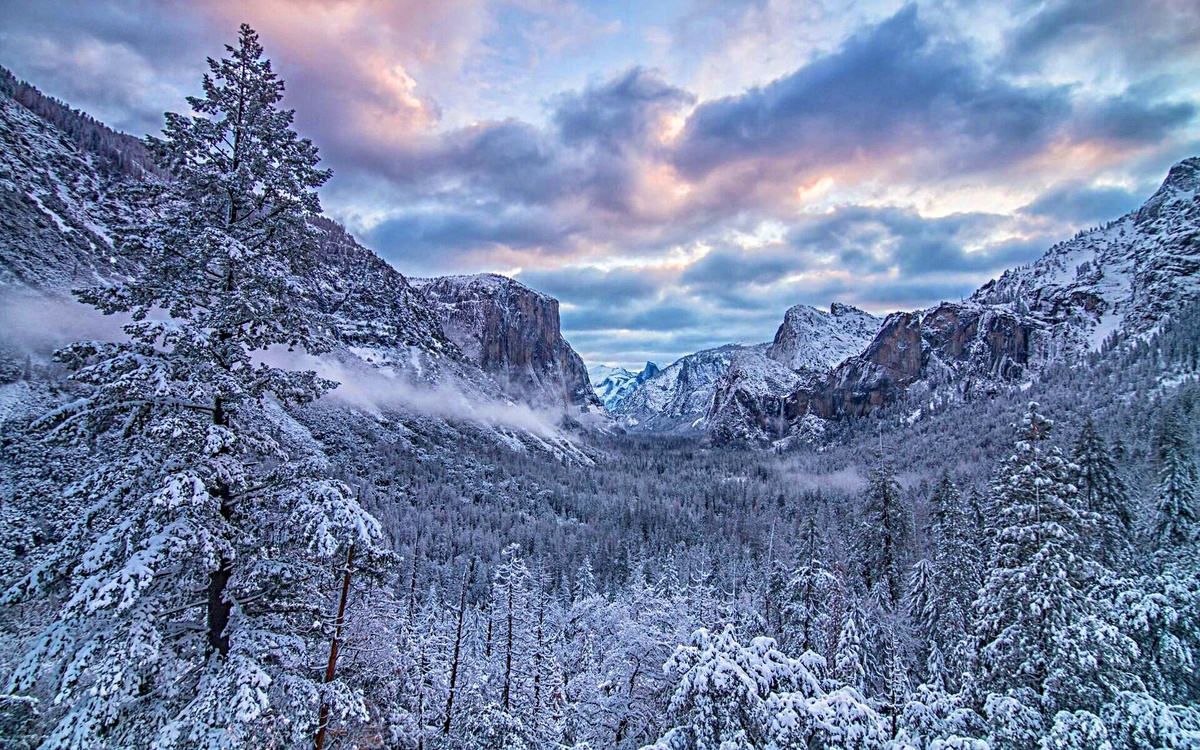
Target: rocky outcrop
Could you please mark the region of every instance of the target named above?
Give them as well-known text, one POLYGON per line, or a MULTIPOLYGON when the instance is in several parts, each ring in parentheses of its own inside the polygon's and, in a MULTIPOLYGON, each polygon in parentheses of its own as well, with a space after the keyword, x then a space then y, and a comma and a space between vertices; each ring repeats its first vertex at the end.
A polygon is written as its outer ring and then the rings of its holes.
POLYGON ((726 372, 716 383, 712 404, 707 419, 708 431, 714 443, 746 443, 761 444, 785 437, 788 431, 785 402, 787 397, 806 376, 776 361, 757 348, 735 354, 726 372))
POLYGON ((1025 376, 1031 355, 1036 323, 1008 312, 970 305, 943 303, 928 311, 896 313, 888 317, 877 335, 863 353, 842 363, 825 376, 796 390, 787 400, 784 409, 787 420, 794 423, 810 414, 826 419, 860 417, 896 399, 908 388, 919 381, 953 382, 967 389, 979 378, 986 382, 1014 382, 1025 376))
POLYGON ((561 335, 558 301, 506 277, 493 274, 412 279, 440 321, 442 329, 470 360, 474 361, 512 397, 536 407, 552 409, 576 407, 586 410, 603 408, 592 389, 584 362, 561 335))

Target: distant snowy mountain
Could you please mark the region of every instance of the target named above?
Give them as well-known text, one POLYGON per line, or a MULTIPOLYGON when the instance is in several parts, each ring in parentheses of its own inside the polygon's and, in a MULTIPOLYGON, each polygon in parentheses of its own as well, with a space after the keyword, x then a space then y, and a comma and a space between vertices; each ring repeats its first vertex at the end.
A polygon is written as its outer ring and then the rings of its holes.
POLYGON ((882 322, 878 318, 848 305, 833 303, 828 312, 800 304, 788 310, 772 344, 732 345, 689 355, 652 377, 615 407, 614 412, 630 430, 641 431, 708 431, 718 440, 760 440, 785 430, 778 423, 784 398, 801 383, 827 372, 830 367, 866 347, 882 322))
POLYGON ((766 344, 749 345, 731 344, 714 349, 701 351, 687 356, 660 371, 626 396, 612 412, 619 422, 628 429, 639 432, 682 432, 701 431, 706 428, 718 381, 727 371, 736 354, 750 351, 765 359, 766 344))
POLYGON ((616 409, 625 398, 661 370, 654 362, 647 362, 644 368, 636 373, 625 368, 594 365, 587 370, 595 394, 610 412, 616 409))

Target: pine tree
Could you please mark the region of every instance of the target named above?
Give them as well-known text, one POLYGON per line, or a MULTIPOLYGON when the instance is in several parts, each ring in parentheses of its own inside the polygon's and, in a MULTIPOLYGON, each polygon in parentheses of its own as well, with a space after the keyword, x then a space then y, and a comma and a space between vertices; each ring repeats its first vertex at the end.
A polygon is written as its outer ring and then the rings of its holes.
POLYGON ((495 669, 499 691, 498 704, 506 712, 514 712, 519 706, 524 708, 524 678, 528 673, 524 662, 533 636, 529 618, 537 614, 529 610, 533 598, 530 593, 531 574, 520 553, 520 546, 514 543, 506 546, 502 551, 502 558, 494 573, 492 589, 492 615, 495 621, 497 643, 496 654, 498 661, 495 669))
POLYGON ((597 590, 593 568, 589 557, 585 557, 578 570, 575 577, 575 586, 574 591, 575 601, 580 601, 585 600, 597 594, 597 590))
POLYGON ((832 638, 838 626, 837 612, 843 605, 844 592, 836 576, 829 568, 824 558, 828 544, 809 518, 804 527, 798 568, 787 578, 780 596, 780 623, 781 643, 796 653, 811 651, 820 654, 829 654, 833 645, 832 638))
POLYGON ((940 622, 939 594, 935 581, 932 563, 926 559, 920 559, 913 567, 909 578, 908 599, 908 609, 914 625, 920 633, 932 634, 940 622))
POLYGON ((316 149, 289 129, 293 113, 277 108, 283 91, 252 30, 243 25, 237 46, 204 77, 204 97, 188 99, 197 116, 168 114, 164 139, 150 139, 154 152, 175 179, 149 185, 145 220, 120 230, 120 249, 142 270, 127 282, 78 292, 79 299, 108 313, 129 313, 128 342, 76 344, 58 355, 89 392, 38 422, 48 439, 93 444, 96 460, 63 499, 80 508, 78 523, 48 561, 8 592, 6 599, 62 594, 63 606, 14 675, 12 688, 28 691, 46 671, 58 674, 48 747, 254 747, 266 744, 268 732, 297 742, 313 733, 317 704, 329 700, 336 715, 362 715, 362 699, 341 680, 321 686, 310 667, 329 643, 311 624, 331 616, 338 564, 352 544, 368 562, 380 549, 381 530, 342 483, 325 478, 328 467, 317 446, 287 427, 279 405, 310 403, 335 385, 314 375, 267 365, 254 354, 279 345, 318 355, 330 348, 329 326, 306 305, 298 283, 315 259, 305 219, 320 207, 314 191, 329 175, 316 168, 316 149))
POLYGON ((933 574, 934 602, 928 617, 917 623, 942 650, 954 684, 963 671, 969 668, 972 652, 968 644, 968 614, 975 599, 981 579, 980 572, 983 567, 982 538, 977 518, 948 473, 944 471, 931 498, 931 533, 934 545, 933 574))
POLYGON ((858 530, 856 548, 860 573, 867 592, 876 597, 886 612, 894 612, 903 597, 905 578, 905 559, 912 536, 911 517, 902 500, 900 490, 890 466, 884 465, 872 471, 858 530))
POLYGON ((1099 574, 1098 566, 1087 560, 1084 541, 1089 530, 1088 518, 1076 510, 1069 465, 1049 440, 1053 424, 1040 413, 1038 403, 1032 403, 1018 428, 1015 449, 993 486, 997 519, 995 563, 977 600, 977 633, 981 646, 981 685, 994 695, 1012 697, 1025 707, 1045 710, 1047 718, 1060 709, 1096 708, 1122 679, 1134 646, 1127 639, 1097 621, 1088 594, 1099 574))
POLYGON ((1157 453, 1160 479, 1157 490, 1156 511, 1153 530, 1155 548, 1164 549, 1191 543, 1200 536, 1200 510, 1197 506, 1197 488, 1198 478, 1193 449, 1182 420, 1176 412, 1170 410, 1163 420, 1157 434, 1157 453))
POLYGON ((1090 418, 1085 421, 1073 451, 1072 462, 1077 468, 1075 474, 1079 507, 1097 517, 1097 531, 1090 546, 1093 558, 1112 568, 1120 566, 1129 560, 1132 551, 1130 542, 1133 534, 1133 515, 1129 505, 1127 490, 1102 438, 1090 418))
POLYGON ((863 658, 861 637, 855 613, 851 610, 847 614, 839 635, 834 657, 833 677, 840 683, 861 693, 865 687, 866 677, 863 658))

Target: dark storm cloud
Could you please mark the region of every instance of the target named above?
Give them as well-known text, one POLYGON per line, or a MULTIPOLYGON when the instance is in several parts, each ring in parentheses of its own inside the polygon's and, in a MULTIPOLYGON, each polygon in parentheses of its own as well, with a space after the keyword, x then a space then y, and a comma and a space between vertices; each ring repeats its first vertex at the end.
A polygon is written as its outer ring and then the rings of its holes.
POLYGON ((668 332, 688 329, 708 322, 694 307, 671 303, 640 308, 614 307, 601 305, 562 312, 563 323, 576 331, 628 330, 646 332, 668 332))
POLYGON ((990 214, 957 214, 936 218, 926 218, 909 209, 848 206, 818 220, 795 228, 789 233, 788 243, 804 255, 836 254, 838 266, 855 272, 876 273, 894 269, 907 276, 934 273, 989 272, 1029 260, 1029 251, 1017 247, 991 246, 984 250, 966 251, 966 247, 985 232, 1005 220, 1002 216, 990 214))
POLYGON ((442 206, 427 209, 404 210, 383 221, 362 235, 362 241, 403 269, 410 264, 421 264, 426 267, 454 268, 455 256, 496 244, 531 246, 558 243, 573 231, 572 227, 558 223, 556 218, 536 211, 532 212, 494 206, 473 210, 442 206))
POLYGON ((1043 216, 1062 221, 1075 226, 1090 226, 1117 218, 1136 208, 1147 197, 1118 187, 1097 187, 1080 183, 1073 183, 1058 187, 1043 194, 1020 210, 1024 215, 1043 216))
POLYGON ((814 258, 797 252, 795 248, 784 244, 769 245, 751 250, 728 244, 722 243, 687 268, 680 279, 685 283, 701 288, 738 286, 750 284, 770 284, 789 274, 811 269, 819 264, 814 258))
POLYGON ((681 280, 692 287, 730 296, 740 305, 748 298, 744 287, 770 285, 794 275, 843 273, 861 277, 891 273, 913 278, 933 275, 989 273, 1036 258, 1049 243, 1040 237, 1030 241, 993 243, 972 251, 965 250, 989 230, 1006 220, 1003 216, 987 214, 958 214, 937 218, 926 218, 909 209, 848 206, 795 225, 788 231, 785 242, 750 249, 727 245, 716 248, 683 272, 681 280))
POLYGON ((600 303, 604 305, 617 306, 653 297, 659 289, 660 281, 654 275, 641 271, 622 269, 604 270, 594 267, 574 267, 563 270, 522 272, 518 277, 523 283, 574 304, 600 303))
POLYGON ((1198 54, 1195 42, 1200 33, 1200 15, 1193 0, 1049 0, 1023 3, 1031 13, 1007 36, 1005 56, 1009 64, 1017 68, 1035 70, 1046 55, 1067 53, 1089 43, 1103 47, 1109 63, 1116 58, 1138 67, 1158 60, 1198 54))
POLYGON ((839 50, 761 88, 700 105, 687 123, 675 160, 688 174, 702 174, 731 160, 788 156, 802 163, 826 164, 901 148, 940 147, 963 168, 972 164, 992 163, 1038 150, 1070 113, 1070 91, 1065 87, 1041 86, 1019 87, 992 76, 973 60, 966 46, 936 39, 919 17, 916 6, 908 6, 886 21, 853 36, 839 50))
POLYGON ((640 67, 634 67, 605 82, 588 86, 583 91, 566 93, 556 98, 553 120, 563 142, 572 145, 598 144, 617 150, 632 146, 646 146, 653 139, 657 115, 674 111, 695 101, 694 95, 668 83, 659 74, 640 67))
POLYGON ((1155 101, 1149 98, 1149 92, 1128 91, 1123 94, 1101 102, 1093 107, 1084 107, 1076 127, 1077 135, 1083 139, 1097 138, 1101 139, 1151 145, 1159 143, 1172 133, 1185 127, 1195 118, 1197 110, 1196 105, 1187 101, 1155 101))

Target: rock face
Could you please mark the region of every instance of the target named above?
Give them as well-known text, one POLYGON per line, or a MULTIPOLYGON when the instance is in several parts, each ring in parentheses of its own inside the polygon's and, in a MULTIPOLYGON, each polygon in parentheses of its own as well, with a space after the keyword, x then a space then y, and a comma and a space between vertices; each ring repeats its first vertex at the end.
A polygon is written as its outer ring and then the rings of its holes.
POLYGON ((642 370, 634 372, 624 368, 599 365, 589 368, 588 373, 595 394, 609 411, 614 411, 627 396, 660 372, 659 365, 648 361, 642 370))
POLYGON ((440 320, 443 331, 466 355, 499 383, 502 389, 512 397, 537 407, 599 409, 602 405, 592 389, 584 363, 561 335, 558 301, 506 277, 492 274, 412 280, 440 320))
POLYGON ((943 303, 929 311, 895 313, 886 319, 880 331, 862 354, 846 360, 824 376, 796 390, 787 400, 785 412, 789 421, 798 421, 810 414, 826 419, 862 416, 894 399, 919 380, 955 384, 968 392, 976 381, 988 384, 1016 381, 1023 377, 1030 362, 1035 323, 1005 311, 970 305, 943 303))
POLYGON ((762 443, 785 437, 788 431, 788 422, 786 416, 786 398, 807 376, 780 363, 761 350, 754 349, 737 353, 732 359, 726 372, 716 383, 712 405, 705 423, 714 443, 762 443))

